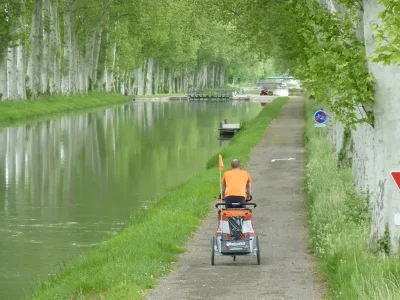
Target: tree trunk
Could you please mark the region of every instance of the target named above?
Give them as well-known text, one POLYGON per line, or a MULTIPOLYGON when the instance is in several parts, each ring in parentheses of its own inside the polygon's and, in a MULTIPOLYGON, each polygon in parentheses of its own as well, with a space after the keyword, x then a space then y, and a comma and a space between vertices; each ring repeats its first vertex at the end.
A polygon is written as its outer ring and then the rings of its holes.
POLYGON ((168 75, 168 93, 171 94, 173 93, 173 81, 172 74, 169 70, 168 75))
POLYGON ((21 0, 21 4, 22 8, 20 19, 20 33, 22 37, 17 48, 16 67, 17 72, 16 76, 17 88, 17 98, 22 99, 26 99, 25 76, 26 68, 25 64, 26 50, 26 46, 25 37, 26 31, 25 27, 26 23, 25 12, 24 14, 25 8, 24 10, 25 4, 25 0, 21 0))
POLYGON ((193 72, 194 73, 190 73, 188 80, 188 90, 190 86, 191 90, 194 86, 194 81, 195 83, 194 76, 195 78, 195 73, 193 72))
POLYGON ((14 48, 10 48, 8 49, 7 70, 7 83, 8 83, 7 87, 8 89, 7 94, 7 98, 10 99, 16 99, 18 94, 17 89, 17 49, 15 46, 14 48))
POLYGON ((26 99, 25 78, 25 42, 21 40, 21 45, 17 47, 17 55, 16 64, 17 76, 16 80, 17 84, 17 98, 22 99, 26 99))
POLYGON ((215 78, 216 68, 215 64, 212 64, 211 67, 210 82, 211 87, 214 88, 215 88, 215 78))
POLYGON ((98 78, 97 77, 98 85, 102 91, 108 91, 110 85, 109 81, 110 66, 109 68, 107 57, 108 34, 108 30, 103 30, 101 36, 101 40, 99 49, 98 64, 98 70, 97 74, 98 78))
POLYGON ((79 53, 77 36, 73 25, 72 30, 71 40, 72 44, 72 56, 70 61, 71 65, 71 73, 70 71, 71 79, 71 92, 74 93, 80 92, 79 89, 79 68, 80 70, 79 61, 79 53))
POLYGON ((66 8, 64 12, 64 51, 62 77, 62 93, 65 95, 69 95, 71 92, 71 74, 72 70, 71 69, 73 56, 72 58, 72 17, 70 8, 66 8))
POLYGON ((84 76, 87 83, 87 88, 91 90, 95 90, 99 88, 99 84, 101 85, 104 81, 104 74, 108 74, 106 72, 102 74, 99 82, 97 76, 101 45, 103 32, 102 31, 102 25, 104 21, 108 15, 109 9, 107 8, 104 12, 101 18, 98 23, 94 28, 93 32, 91 36, 86 43, 85 52, 85 65, 84 76))
POLYGON ((60 28, 57 7, 55 4, 51 3, 50 7, 52 18, 51 27, 51 31, 50 36, 51 34, 52 52, 52 76, 50 79, 50 90, 51 94, 59 94, 61 91, 61 45, 60 28))
POLYGON ((200 87, 203 88, 207 88, 207 66, 203 66, 202 69, 200 77, 200 87))
POLYGON ((31 33, 30 37, 31 53, 29 61, 29 68, 28 72, 29 82, 28 84, 33 96, 36 97, 40 93, 42 85, 41 81, 42 67, 43 36, 43 24, 42 11, 43 5, 42 0, 35 0, 35 4, 32 13, 32 18, 31 33))
POLYGON ((162 93, 166 93, 166 87, 165 80, 166 82, 165 72, 165 68, 162 68, 162 69, 160 76, 160 92, 162 93))
POLYGON ((142 66, 141 66, 136 69, 136 81, 137 91, 137 95, 143 95, 143 91, 144 87, 143 86, 144 82, 143 77, 143 71, 142 66))
POLYGON ((115 88, 115 90, 121 89, 120 88, 120 76, 115 76, 115 79, 112 84, 115 88))
POLYGON ((120 89, 116 91, 123 95, 125 95, 126 88, 127 84, 127 72, 124 72, 122 75, 120 87, 120 89))
POLYGON ((132 75, 133 74, 129 73, 128 84, 128 95, 132 95, 132 75))
MULTIPOLYGON (((44 27, 43 34, 43 41, 42 62, 41 80, 40 93, 44 94, 48 91, 49 87, 49 75, 50 71, 49 69, 50 57, 49 59, 50 51, 50 43, 49 39, 50 35, 48 31, 44 27)), ((44 1, 43 6, 44 6, 43 10, 44 14, 45 14, 49 12, 47 5, 49 1, 43 0, 44 1)))
POLYGON ((182 71, 181 75, 182 81, 182 89, 181 93, 185 93, 187 90, 187 71, 185 67, 182 71))
POLYGON ((198 67, 196 67, 193 73, 193 80, 191 84, 192 86, 192 88, 194 88, 199 85, 198 81, 199 77, 199 72, 198 67))
POLYGON ((148 95, 152 95, 153 91, 153 74, 154 60, 153 58, 149 58, 147 61, 147 65, 146 80, 146 90, 145 94, 148 95))
POLYGON ((183 81, 182 70, 180 70, 179 73, 177 80, 177 93, 181 93, 183 89, 183 83, 182 85, 183 81))
POLYGON ((94 36, 93 45, 93 56, 92 61, 93 61, 92 65, 91 76, 94 87, 96 88, 98 87, 98 83, 97 74, 98 65, 100 50, 101 39, 102 31, 100 27, 99 27, 94 36))
POLYGON ((220 72, 219 76, 220 86, 223 87, 225 86, 225 67, 221 66, 220 68, 220 72))
MULTIPOLYGON (((110 77, 111 82, 110 91, 117 91, 117 88, 114 83, 116 71, 117 52, 117 41, 115 37, 112 49, 112 63, 110 77)), ((116 23, 114 28, 114 32, 117 32, 118 27, 118 23, 116 23)), ((124 78, 125 80, 125 75, 124 78)))
POLYGON ((154 94, 158 94, 159 87, 160 81, 160 70, 159 65, 156 61, 155 63, 155 67, 154 82, 154 94))
POLYGON ((55 50, 52 48, 54 35, 52 32, 54 29, 54 21, 52 5, 50 0, 43 0, 43 14, 42 18, 45 20, 48 19, 48 25, 43 27, 43 51, 42 60, 41 89, 41 93, 50 93, 50 82, 53 76, 53 67, 52 63, 54 58, 52 52, 55 50))
POLYGON ((85 48, 85 71, 87 79, 89 82, 89 90, 92 90, 94 84, 92 76, 93 63, 94 51, 94 42, 96 34, 96 31, 95 31, 86 43, 85 48))
POLYGON ((0 100, 2 101, 6 100, 7 96, 7 45, 0 45, 0 94, 0 100))
POLYGON ((87 93, 86 76, 85 60, 83 56, 79 54, 79 62, 78 66, 79 70, 78 78, 79 82, 79 89, 80 93, 87 93))
POLYGON ((215 79, 215 86, 217 87, 221 87, 220 82, 220 76, 219 78, 220 70, 220 65, 218 65, 220 64, 216 65, 215 76, 214 81, 215 79))

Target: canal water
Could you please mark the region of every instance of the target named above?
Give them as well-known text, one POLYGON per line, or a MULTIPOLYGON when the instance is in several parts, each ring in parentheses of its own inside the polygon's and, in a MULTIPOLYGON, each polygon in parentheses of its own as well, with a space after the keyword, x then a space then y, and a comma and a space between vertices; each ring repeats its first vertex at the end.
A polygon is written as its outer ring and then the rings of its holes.
POLYGON ((0 299, 20 299, 30 294, 33 287, 41 280, 46 280, 50 274, 56 273, 60 265, 110 236, 115 235, 130 218, 131 213, 146 205, 146 201, 162 193, 164 188, 180 183, 192 175, 205 169, 206 161, 224 145, 218 138, 218 124, 224 119, 234 122, 248 120, 256 116, 261 109, 260 104, 244 102, 183 102, 151 103, 137 102, 99 112, 70 116, 29 125, 1 129, 0 137, 0 299))

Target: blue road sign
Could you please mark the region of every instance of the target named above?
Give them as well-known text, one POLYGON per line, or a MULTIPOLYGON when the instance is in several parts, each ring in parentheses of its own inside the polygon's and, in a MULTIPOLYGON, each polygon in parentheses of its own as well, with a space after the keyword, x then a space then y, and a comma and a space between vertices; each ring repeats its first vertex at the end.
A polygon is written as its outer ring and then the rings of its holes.
POLYGON ((318 124, 322 124, 326 122, 327 116, 325 112, 321 110, 318 111, 314 114, 314 118, 315 122, 320 123, 318 124))

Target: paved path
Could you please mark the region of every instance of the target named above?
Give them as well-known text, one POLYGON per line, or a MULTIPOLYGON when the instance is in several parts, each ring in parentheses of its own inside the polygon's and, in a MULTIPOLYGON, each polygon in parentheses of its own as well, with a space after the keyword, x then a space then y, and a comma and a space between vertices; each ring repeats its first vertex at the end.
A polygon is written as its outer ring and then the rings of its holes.
POLYGON ((292 97, 284 107, 279 117, 271 123, 260 143, 253 149, 247 169, 253 177, 253 201, 258 204, 253 216, 255 229, 260 238, 261 265, 257 265, 256 257, 237 257, 235 263, 230 256, 216 258, 216 265, 212 267, 210 259, 210 241, 217 228, 217 216, 215 211, 206 219, 200 229, 188 243, 187 252, 183 254, 174 271, 160 281, 159 285, 149 293, 148 300, 175 299, 248 299, 267 300, 284 299, 309 300, 322 299, 324 289, 313 269, 312 257, 307 253, 307 231, 305 227, 303 197, 300 192, 304 173, 305 156, 302 146, 304 120, 303 99, 299 97, 292 97), (270 161, 278 158, 297 158, 290 161, 270 161))

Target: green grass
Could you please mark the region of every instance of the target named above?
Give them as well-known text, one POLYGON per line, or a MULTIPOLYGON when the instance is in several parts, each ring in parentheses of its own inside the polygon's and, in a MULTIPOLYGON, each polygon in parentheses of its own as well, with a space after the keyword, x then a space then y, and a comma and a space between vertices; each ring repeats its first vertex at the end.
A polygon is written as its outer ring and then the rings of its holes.
POLYGON ((318 129, 313 127, 313 114, 317 108, 315 101, 309 99, 306 106, 308 124, 305 133, 305 140, 307 159, 305 186, 307 197, 310 237, 310 243, 317 258, 317 265, 318 269, 328 283, 329 290, 328 299, 358 300, 371 299, 380 299, 391 300, 400 299, 400 263, 397 257, 384 257, 378 253, 385 247, 385 243, 381 243, 381 249, 368 250, 371 219, 368 210, 367 198, 358 193, 354 187, 351 166, 338 168, 338 157, 332 155, 333 144, 325 137, 318 139, 318 129))
MULTIPOLYGON (((210 206, 214 196, 219 195, 219 175, 217 155, 212 158, 213 166, 202 173, 195 175, 185 183, 169 189, 161 198, 153 201, 149 208, 135 214, 130 223, 117 235, 105 241, 99 246, 72 260, 67 267, 52 279, 38 286, 31 299, 140 299, 148 289, 155 286, 157 278, 170 272, 182 252, 186 242, 196 230, 206 216, 210 211, 210 206)), ((222 153, 225 165, 228 166, 231 159, 237 156, 245 165, 248 160, 251 148, 261 139, 268 125, 280 112, 283 104, 287 102, 289 98, 279 98, 264 108, 256 118, 251 121, 235 136, 230 144, 223 149, 222 153)))
POLYGON ((130 98, 118 94, 96 93, 91 93, 91 94, 68 96, 56 96, 52 97, 48 96, 33 100, 21 101, 14 101, 0 102, 0 126, 21 123, 25 123, 28 121, 53 117, 80 110, 79 111, 125 103, 130 101, 130 98))

